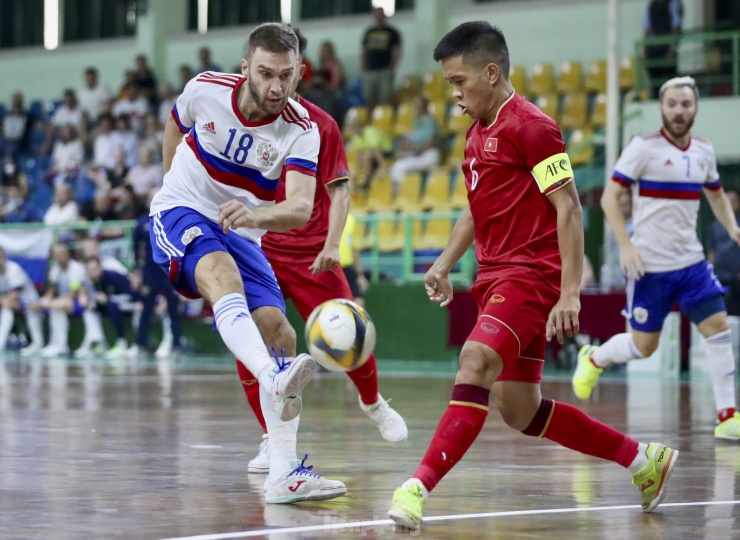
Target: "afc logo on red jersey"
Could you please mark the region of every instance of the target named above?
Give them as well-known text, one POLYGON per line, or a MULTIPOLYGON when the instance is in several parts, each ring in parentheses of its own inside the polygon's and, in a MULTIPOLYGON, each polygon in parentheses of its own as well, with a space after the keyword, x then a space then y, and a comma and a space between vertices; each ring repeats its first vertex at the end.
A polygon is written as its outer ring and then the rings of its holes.
POLYGON ((486 142, 484 146, 484 151, 487 152, 493 152, 493 153, 497 152, 498 139, 493 137, 489 137, 486 141, 486 142))

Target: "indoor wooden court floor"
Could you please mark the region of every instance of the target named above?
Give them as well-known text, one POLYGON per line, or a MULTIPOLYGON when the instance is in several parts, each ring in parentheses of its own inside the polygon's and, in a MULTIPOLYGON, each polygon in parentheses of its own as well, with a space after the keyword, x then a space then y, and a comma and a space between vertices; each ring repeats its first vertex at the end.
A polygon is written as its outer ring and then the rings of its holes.
MULTIPOLYGON (((299 453, 306 453, 318 472, 346 482, 349 494, 329 502, 265 506, 261 494, 262 476, 246 474, 246 465, 256 451, 261 437, 230 364, 73 362, 68 360, 0 362, 0 539, 183 539, 216 540, 232 538, 440 538, 655 539, 740 538, 740 445, 712 438, 712 389, 707 379, 691 383, 661 382, 652 378, 608 380, 584 409, 643 441, 660 440, 681 450, 665 502, 653 515, 643 515, 628 473, 616 465, 577 454, 545 441, 524 437, 504 425, 494 407, 482 434, 466 457, 429 498, 422 532, 395 531, 385 516, 393 490, 414 470, 449 399, 452 377, 385 374, 380 390, 407 419, 411 435, 406 443, 396 446, 383 442, 376 428, 357 407, 356 393, 343 376, 319 376, 304 393, 305 406, 299 438, 299 453)), ((543 383, 544 395, 574 403, 566 376, 543 383)))

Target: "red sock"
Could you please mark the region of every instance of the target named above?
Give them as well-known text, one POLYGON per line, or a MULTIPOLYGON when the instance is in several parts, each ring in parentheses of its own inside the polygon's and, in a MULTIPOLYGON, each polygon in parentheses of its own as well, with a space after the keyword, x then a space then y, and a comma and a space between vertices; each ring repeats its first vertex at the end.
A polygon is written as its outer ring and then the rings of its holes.
POLYGON ((250 406, 262 428, 263 433, 267 434, 267 428, 261 408, 259 392, 259 387, 258 380, 237 358, 236 363, 240 379, 247 399, 250 406))
POLYGON ((736 411, 735 408, 728 408, 718 411, 718 420, 720 423, 725 421, 733 417, 736 411))
POLYGON ((538 437, 544 437, 561 445, 585 454, 616 462, 626 468, 631 464, 638 452, 638 442, 607 425, 592 418, 579 409, 571 405, 546 399, 542 399, 539 409, 529 426, 522 432, 526 435, 538 437))
POLYGON ((490 391, 485 388, 467 384, 456 384, 453 390, 452 399, 440 422, 421 464, 412 476, 420 480, 430 493, 439 482, 462 458, 479 434, 485 422, 487 416, 490 391))
POLYGON ((371 405, 377 402, 379 398, 377 370, 374 353, 361 367, 347 373, 359 392, 360 398, 365 405, 371 405))

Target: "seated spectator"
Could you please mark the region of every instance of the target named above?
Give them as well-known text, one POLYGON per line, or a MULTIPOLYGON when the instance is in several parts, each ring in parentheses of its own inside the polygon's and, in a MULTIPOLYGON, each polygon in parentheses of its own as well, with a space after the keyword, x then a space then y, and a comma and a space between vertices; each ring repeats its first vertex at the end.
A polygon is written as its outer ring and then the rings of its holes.
POLYGON ((139 141, 137 134, 133 129, 130 121, 128 117, 124 115, 115 119, 115 129, 112 138, 112 145, 115 147, 122 147, 124 154, 124 160, 128 168, 137 163, 137 156, 139 141))
POLYGON ((176 101, 177 97, 172 86, 168 83, 161 83, 159 89, 159 102, 157 118, 161 126, 165 126, 172 113, 172 110, 176 101))
POLYGON ((92 258, 99 260, 103 270, 115 272, 124 275, 129 275, 127 267, 119 260, 115 257, 111 255, 101 253, 101 243, 96 239, 89 238, 82 240, 78 243, 79 247, 78 252, 82 260, 86 261, 92 258))
POLYGON ((40 310, 40 299, 35 287, 28 275, 18 263, 7 259, 4 249, 0 246, 0 351, 4 350, 15 321, 15 314, 24 314, 26 319, 31 339, 30 344, 21 352, 24 356, 37 353, 43 348, 42 316, 40 310))
POLYGON ((11 108, 3 115, 0 136, 1 143, 0 150, 0 157, 12 157, 16 162, 20 155, 26 152, 27 141, 31 124, 31 118, 23 103, 23 96, 20 92, 16 92, 12 95, 11 108))
MULTIPOLYGON (((79 163, 69 162, 63 172, 62 170, 54 179, 54 184, 64 184, 68 186, 75 197, 75 200, 79 206, 92 198, 97 187, 95 180, 96 177, 90 175, 87 168, 82 166, 79 163)), ((102 187, 107 186, 107 181, 103 175, 102 182, 102 187)))
POLYGON ((153 189, 161 186, 163 179, 163 171, 162 166, 158 163, 153 163, 152 156, 152 151, 146 146, 142 145, 139 149, 139 163, 130 169, 125 180, 125 184, 131 186, 136 196, 143 199, 153 189))
POLYGON ((427 170, 437 166, 440 162, 440 152, 437 146, 438 127, 435 120, 428 112, 428 101, 423 97, 416 97, 415 103, 416 108, 414 124, 411 132, 399 138, 398 145, 398 157, 391 167, 390 172, 394 187, 396 191, 406 173, 427 170))
POLYGON ((54 144, 51 159, 51 172, 55 173, 63 171, 71 164, 78 164, 82 162, 84 157, 84 146, 78 135, 76 128, 70 124, 66 124, 61 127, 59 139, 54 144))
POLYGON ((134 70, 129 69, 124 71, 124 81, 121 86, 120 86, 114 101, 125 98, 126 93, 126 89, 131 83, 136 84, 136 74, 134 70))
POLYGON ((136 219, 142 212, 141 203, 139 198, 135 194, 131 185, 125 185, 114 190, 115 201, 114 206, 114 211, 118 220, 125 220, 136 219))
POLYGON ((179 76, 179 86, 177 90, 178 94, 182 92, 186 85, 195 75, 194 71, 189 64, 181 64, 178 70, 179 76))
POLYGON ((362 178, 357 187, 364 189, 368 188, 376 174, 385 167, 385 159, 392 156, 393 143, 382 131, 369 124, 363 128, 359 119, 355 116, 350 122, 348 126, 349 141, 347 145, 357 151, 358 177, 362 178))
POLYGON ((28 183, 27 175, 19 169, 17 162, 12 156, 8 156, 3 161, 3 166, 2 171, 0 174, 0 196, 7 196, 7 189, 10 187, 19 187, 23 192, 27 191, 28 183))
POLYGON ((144 130, 140 139, 140 143, 139 147, 144 146, 148 148, 151 151, 152 161, 157 163, 161 162, 161 150, 163 145, 164 135, 164 130, 162 125, 160 124, 156 115, 151 113, 144 118, 144 130))
POLYGON ((333 117, 338 123, 341 119, 340 109, 341 103, 335 91, 327 86, 326 74, 322 71, 316 71, 313 76, 311 83, 307 83, 303 92, 301 95, 333 117))
POLYGON ((75 92, 71 89, 64 90, 64 101, 56 110, 52 115, 45 144, 47 153, 48 152, 62 127, 66 125, 72 125, 75 129, 75 131, 82 140, 86 139, 87 127, 87 120, 77 100, 75 92))
POLYGON ((139 87, 135 81, 127 84, 124 90, 124 96, 120 98, 113 104, 112 110, 112 114, 117 120, 121 117, 128 117, 132 128, 136 131, 142 124, 143 118, 149 113, 150 107, 149 101, 142 95, 139 87))
POLYGON ((74 199, 70 187, 65 183, 57 183, 54 188, 53 202, 44 216, 43 221, 46 225, 56 225, 73 223, 78 220, 78 206, 74 199))
MULTIPOLYGON (((210 71, 221 72, 222 70, 221 66, 212 61, 211 52, 210 47, 204 46, 199 49, 199 56, 200 64, 198 69, 195 74, 199 74, 206 71, 210 71)), ((183 81, 186 83, 188 81, 183 81)))
POLYGON ((346 79, 343 66, 336 54, 333 42, 328 41, 324 41, 321 46, 319 64, 319 70, 325 73, 327 87, 333 90, 343 90, 346 86, 346 79))
POLYGON ((113 168, 114 164, 113 153, 115 139, 114 132, 114 117, 109 113, 103 113, 98 116, 97 125, 93 138, 93 155, 92 162, 106 168, 113 168))
POLYGON ((81 109, 86 116, 89 126, 94 126, 99 119, 99 116, 110 107, 113 96, 110 90, 107 86, 100 84, 98 78, 98 70, 94 67, 87 67, 84 74, 85 82, 85 86, 78 92, 78 96, 81 109))
POLYGON ((98 220, 103 221, 112 221, 116 220, 116 215, 113 209, 113 197, 110 190, 104 188, 102 189, 97 189, 93 197, 82 204, 80 208, 80 219, 91 222, 98 220))
POLYGON ((118 188, 124 185, 124 182, 129 170, 126 160, 125 152, 121 146, 113 148, 113 167, 109 168, 106 168, 106 175, 111 188, 118 188))
POLYGON ((20 186, 12 185, 7 188, 5 201, 0 208, 0 221, 3 223, 29 223, 41 221, 39 213, 36 207, 26 200, 25 192, 20 186))
POLYGON ((147 100, 151 106, 155 106, 158 100, 156 92, 157 86, 156 78, 153 72, 149 66, 147 57, 141 54, 136 57, 136 66, 134 78, 136 84, 139 90, 141 96, 147 100))

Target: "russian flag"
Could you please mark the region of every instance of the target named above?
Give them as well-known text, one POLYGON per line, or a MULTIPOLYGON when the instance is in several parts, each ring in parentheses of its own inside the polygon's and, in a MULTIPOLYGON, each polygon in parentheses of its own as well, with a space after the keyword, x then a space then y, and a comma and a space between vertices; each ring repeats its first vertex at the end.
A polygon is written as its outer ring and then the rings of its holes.
POLYGON ((48 230, 35 230, 29 231, 15 230, 13 231, 0 231, 0 245, 5 250, 7 257, 20 265, 39 290, 45 286, 50 249, 53 242, 53 232, 48 230))

